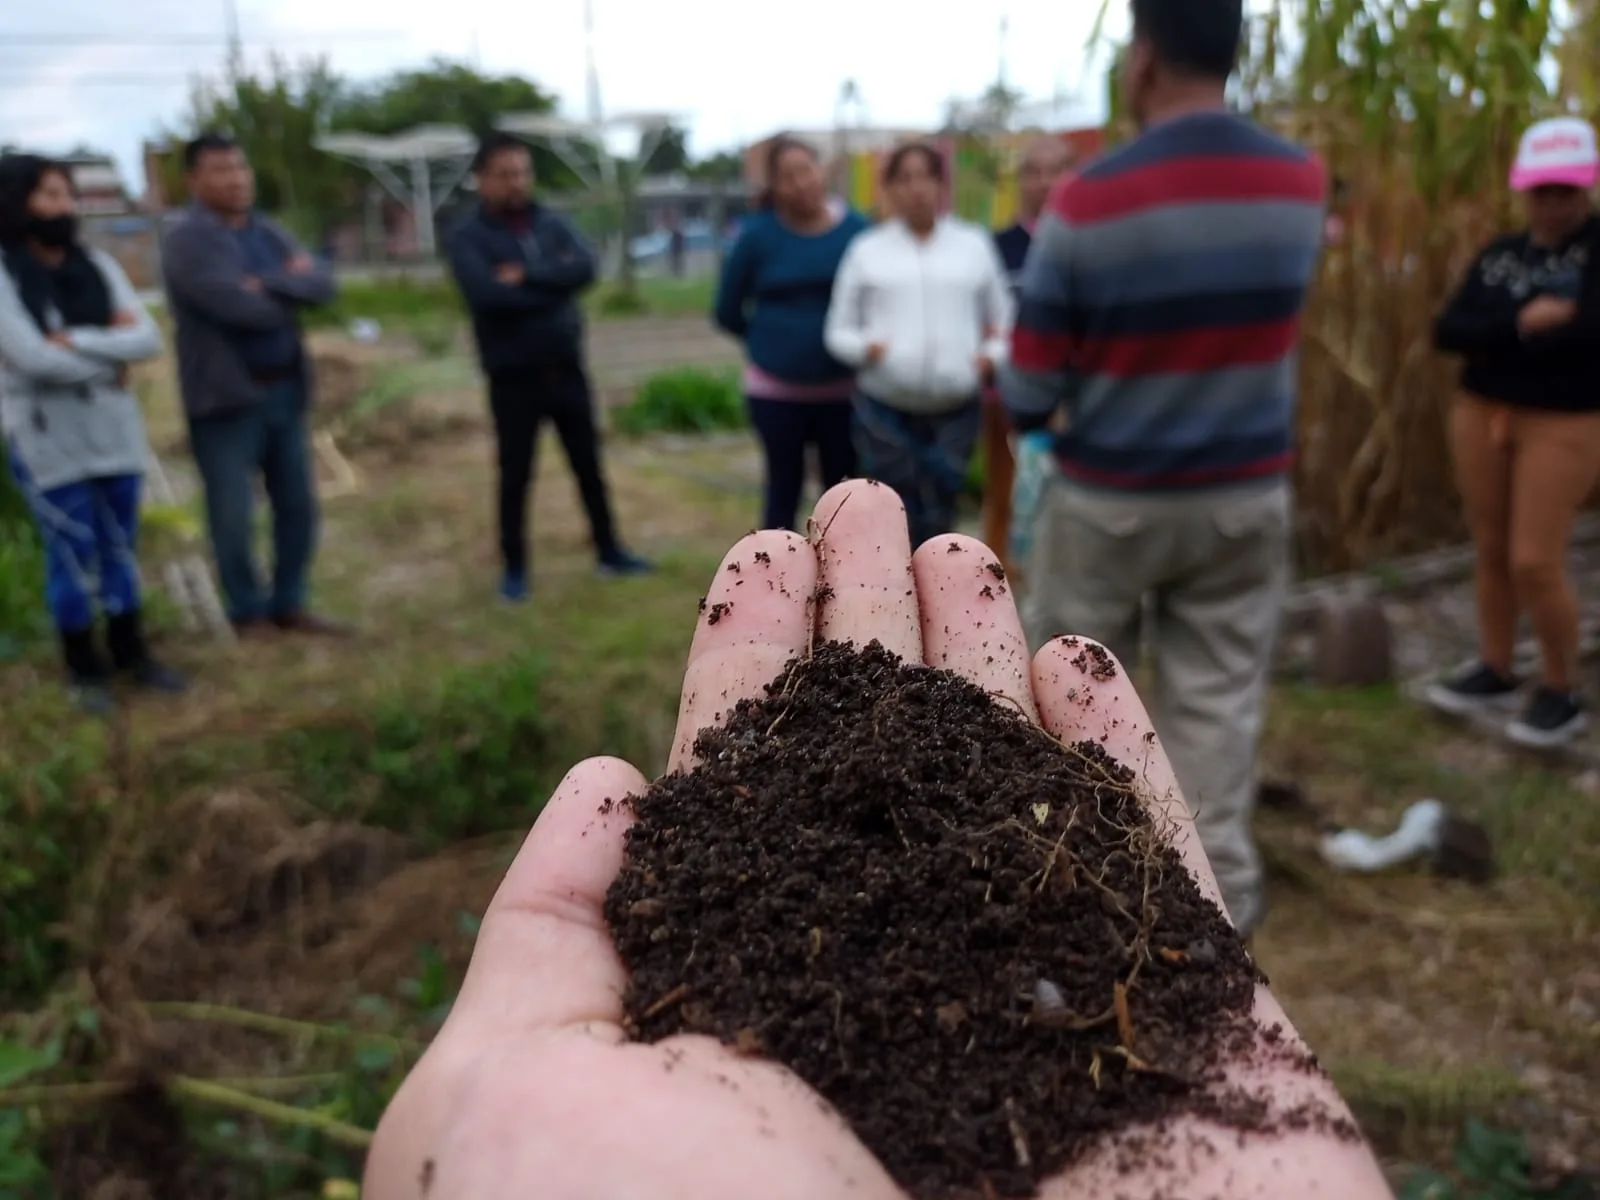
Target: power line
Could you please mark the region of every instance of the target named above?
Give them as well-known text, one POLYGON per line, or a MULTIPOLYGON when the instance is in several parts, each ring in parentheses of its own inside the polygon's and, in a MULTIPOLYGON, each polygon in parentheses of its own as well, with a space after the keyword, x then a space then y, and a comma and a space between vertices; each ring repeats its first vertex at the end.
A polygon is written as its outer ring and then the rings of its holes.
MULTIPOLYGON (((30 34, 16 35, 0 32, 0 50, 15 48, 166 48, 193 47, 228 49, 235 39, 230 35, 206 35, 144 36, 130 33, 102 36, 86 36, 82 34, 30 34)), ((291 33, 273 33, 266 37, 250 37, 251 46, 289 41, 320 43, 325 41, 372 42, 402 40, 406 35, 399 31, 350 29, 319 32, 291 33)))
POLYGON ((186 82, 201 77, 218 77, 223 73, 214 67, 181 72, 109 74, 99 73, 81 75, 67 74, 26 74, 21 72, 10 74, 0 71, 0 88, 18 88, 38 86, 70 86, 74 88, 99 86, 122 87, 155 86, 186 82))

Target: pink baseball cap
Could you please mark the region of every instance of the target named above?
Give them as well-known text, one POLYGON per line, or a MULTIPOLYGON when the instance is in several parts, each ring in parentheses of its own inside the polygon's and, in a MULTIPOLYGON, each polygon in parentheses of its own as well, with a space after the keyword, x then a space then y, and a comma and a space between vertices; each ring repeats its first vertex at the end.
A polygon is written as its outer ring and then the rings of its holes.
POLYGON ((1550 185, 1568 186, 1588 190, 1600 182, 1600 155, 1594 127, 1582 118, 1559 117, 1538 122, 1529 128, 1522 137, 1510 177, 1510 186, 1519 193, 1550 185))

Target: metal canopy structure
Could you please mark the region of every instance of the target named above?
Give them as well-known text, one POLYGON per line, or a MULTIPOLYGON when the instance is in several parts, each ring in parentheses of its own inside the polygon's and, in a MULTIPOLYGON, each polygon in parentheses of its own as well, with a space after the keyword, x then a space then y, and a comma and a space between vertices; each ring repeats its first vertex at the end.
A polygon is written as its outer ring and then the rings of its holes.
POLYGON ((436 250, 434 218, 439 208, 464 179, 476 149, 476 141, 468 130, 457 126, 430 124, 416 127, 393 136, 352 133, 327 134, 314 142, 318 150, 366 168, 397 201, 411 211, 417 230, 419 250, 432 257, 436 250), (404 168, 408 178, 402 179, 396 168, 404 168))
POLYGON ((609 191, 617 184, 617 161, 649 162, 667 132, 681 123, 677 113, 639 111, 615 113, 599 119, 581 120, 543 113, 529 112, 507 114, 496 123, 499 128, 518 137, 547 146, 591 188, 609 191), (582 151, 585 146, 599 149, 598 162, 582 151))

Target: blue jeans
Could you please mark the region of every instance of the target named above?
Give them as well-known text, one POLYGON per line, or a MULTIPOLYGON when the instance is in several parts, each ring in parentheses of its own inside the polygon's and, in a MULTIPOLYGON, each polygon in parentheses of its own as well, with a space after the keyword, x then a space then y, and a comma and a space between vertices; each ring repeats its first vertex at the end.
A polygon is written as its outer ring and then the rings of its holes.
POLYGON ((46 601, 59 633, 78 634, 94 627, 98 608, 109 618, 137 612, 140 606, 140 582, 136 551, 141 484, 140 475, 123 475, 95 478, 46 489, 36 488, 24 464, 13 454, 11 462, 13 476, 37 524, 45 551, 46 601))
POLYGON ((925 541, 954 529, 957 502, 979 434, 982 410, 977 399, 948 413, 912 415, 890 407, 860 391, 854 399, 854 436, 861 475, 893 487, 905 505, 913 551, 925 541))
POLYGON ((267 387, 260 402, 244 409, 191 420, 190 441, 204 485, 209 536, 229 617, 237 623, 299 613, 304 609, 308 591, 308 575, 316 544, 319 514, 314 488, 304 390, 297 382, 285 382, 267 387), (255 563, 253 544, 254 488, 258 474, 264 485, 272 513, 273 574, 270 592, 263 585, 255 563))
POLYGON ((824 491, 854 474, 855 454, 852 438, 852 412, 850 400, 823 401, 747 398, 752 424, 762 444, 766 473, 762 529, 794 529, 805 479, 807 447, 816 445, 821 483, 824 491))

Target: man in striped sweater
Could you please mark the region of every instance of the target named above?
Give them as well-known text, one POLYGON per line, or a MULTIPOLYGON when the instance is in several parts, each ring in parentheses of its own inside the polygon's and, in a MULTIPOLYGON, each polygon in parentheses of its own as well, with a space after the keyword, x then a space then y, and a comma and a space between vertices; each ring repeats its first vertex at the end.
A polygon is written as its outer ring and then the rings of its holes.
POLYGON ((1055 445, 1061 473, 1040 505, 1026 619, 1031 642, 1077 633, 1104 642, 1128 664, 1138 660, 1144 613, 1153 612, 1154 715, 1235 923, 1248 936, 1263 912, 1260 862, 1251 831, 1256 754, 1272 654, 1291 566, 1293 445, 1299 316, 1319 253, 1325 205, 1325 172, 1310 155, 1226 110, 1225 89, 1242 41, 1242 0, 1132 0, 1133 36, 1120 81, 1142 134, 1058 186, 1038 227, 1024 274, 1004 397, 1013 422, 1024 431, 1045 426, 1064 407, 1068 426, 1055 445))

